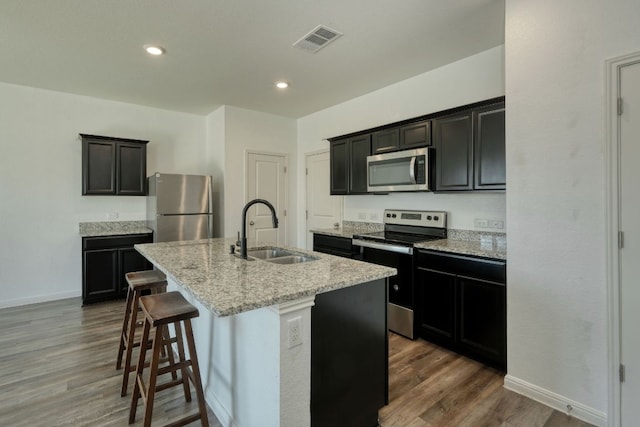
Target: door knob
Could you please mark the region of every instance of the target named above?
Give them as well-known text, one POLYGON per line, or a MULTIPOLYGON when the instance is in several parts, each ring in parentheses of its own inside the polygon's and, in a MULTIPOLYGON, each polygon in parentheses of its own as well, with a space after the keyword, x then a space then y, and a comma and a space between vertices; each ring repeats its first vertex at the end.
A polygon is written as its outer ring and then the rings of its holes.
POLYGON ((253 226, 255 224, 254 221, 250 221, 249 224, 249 225, 253 226))
POLYGON ((333 225, 334 228, 338 229, 340 224, 337 222, 336 221, 333 225))

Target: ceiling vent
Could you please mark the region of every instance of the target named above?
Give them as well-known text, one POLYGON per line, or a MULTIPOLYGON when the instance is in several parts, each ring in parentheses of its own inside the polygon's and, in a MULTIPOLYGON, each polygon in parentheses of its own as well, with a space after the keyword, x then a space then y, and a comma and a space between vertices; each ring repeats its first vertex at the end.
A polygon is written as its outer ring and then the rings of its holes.
POLYGON ((322 25, 320 25, 294 43, 292 46, 314 53, 325 47, 343 35, 342 33, 322 25))

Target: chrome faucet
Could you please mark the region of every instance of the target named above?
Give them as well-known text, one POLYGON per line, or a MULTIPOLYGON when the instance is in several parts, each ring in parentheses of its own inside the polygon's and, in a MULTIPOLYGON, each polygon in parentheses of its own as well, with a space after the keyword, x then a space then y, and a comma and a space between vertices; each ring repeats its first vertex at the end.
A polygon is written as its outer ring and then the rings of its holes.
POLYGON ((276 215, 275 209, 271 203, 266 200, 262 199, 255 199, 248 202, 244 207, 242 211, 242 216, 241 241, 241 258, 247 259, 247 249, 246 226, 246 217, 248 208, 254 204, 261 203, 267 206, 270 210, 272 215, 273 227, 278 229, 278 219, 276 215))

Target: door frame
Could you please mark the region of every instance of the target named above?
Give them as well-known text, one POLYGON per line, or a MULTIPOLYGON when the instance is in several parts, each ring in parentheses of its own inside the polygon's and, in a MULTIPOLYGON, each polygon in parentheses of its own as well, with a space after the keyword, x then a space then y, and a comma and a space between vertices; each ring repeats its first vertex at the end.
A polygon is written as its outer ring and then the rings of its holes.
POLYGON ((285 212, 284 219, 278 218, 280 227, 284 225, 284 246, 289 244, 288 238, 289 234, 288 230, 289 224, 288 220, 290 211, 289 204, 289 188, 290 184, 289 179, 290 174, 289 157, 288 153, 264 151, 265 150, 245 149, 244 154, 244 166, 245 170, 244 183, 244 193, 243 197, 244 201, 243 207, 248 201, 248 188, 249 184, 248 180, 249 158, 249 154, 266 155, 284 157, 284 163, 285 169, 284 208, 285 212))
MULTIPOLYGON (((328 153, 330 154, 330 150, 329 148, 323 149, 311 151, 304 154, 304 159, 305 161, 304 165, 306 170, 308 164, 308 160, 310 156, 328 153)), ((308 175, 305 170, 305 186, 304 190, 305 194, 305 212, 308 211, 309 192, 308 191, 308 175)), ((304 237, 305 249, 308 244, 307 240, 308 236, 308 219, 305 213, 304 224, 304 237)), ((338 196, 342 198, 340 204, 340 213, 341 223, 344 219, 344 196, 338 196)))
POLYGON ((622 67, 640 63, 640 51, 606 60, 605 104, 606 120, 606 132, 607 136, 605 153, 606 199, 605 219, 606 223, 606 257, 608 340, 608 427, 621 427, 621 385, 619 379, 619 367, 621 363, 621 327, 620 294, 621 290, 620 275, 619 239, 620 221, 619 171, 620 140, 618 108, 618 99, 620 95, 620 72, 622 67))

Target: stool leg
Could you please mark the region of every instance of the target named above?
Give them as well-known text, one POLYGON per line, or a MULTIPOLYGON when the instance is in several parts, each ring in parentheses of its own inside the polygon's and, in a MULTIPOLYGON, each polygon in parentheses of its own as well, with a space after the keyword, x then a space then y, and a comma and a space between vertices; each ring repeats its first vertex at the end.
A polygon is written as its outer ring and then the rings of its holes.
POLYGON ((134 294, 132 300, 130 308, 130 318, 129 322, 126 349, 125 362, 121 390, 121 397, 124 397, 127 393, 129 377, 131 370, 131 361, 135 338, 135 333, 139 304, 140 292, 130 291, 134 294))
MULTIPOLYGON (((161 347, 161 355, 163 358, 166 357, 170 365, 173 366, 175 365, 175 357, 171 345, 171 338, 168 326, 164 328, 163 335, 164 342, 167 344, 161 347)), ((177 374, 176 370, 171 370, 171 376, 173 380, 177 380, 177 374)))
POLYGON ((131 308, 132 291, 129 286, 127 293, 125 308, 124 318, 121 332, 120 337, 120 342, 117 359, 116 369, 120 369, 121 367, 123 352, 125 348, 125 336, 127 331, 129 320, 131 308))
MULTIPOLYGON (((175 328, 179 358, 180 362, 183 362, 187 360, 185 356, 183 336, 182 331, 181 322, 175 322, 175 328)), ((191 396, 189 384, 189 379, 188 368, 185 364, 181 368, 181 375, 185 398, 187 402, 191 402, 191 396)))
POLYGON ((142 379, 142 375, 145 363, 146 354, 148 343, 150 327, 150 323, 145 320, 140 345, 140 353, 136 371, 136 379, 133 393, 132 394, 132 402, 130 407, 129 424, 132 424, 135 420, 138 401, 142 392, 141 387, 142 379))
POLYGON ((154 400, 156 390, 157 376, 160 354, 160 350, 163 345, 163 332, 167 325, 158 325, 156 329, 152 347, 152 358, 150 368, 150 374, 147 389, 145 406, 144 425, 146 427, 150 427, 153 412, 154 400))
POLYGON ((198 401, 198 405, 201 416, 201 422, 202 426, 209 426, 208 421, 207 408, 205 403, 200 374, 192 328, 190 319, 184 320, 185 326, 185 330, 192 368, 195 391, 198 401))

